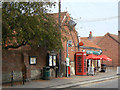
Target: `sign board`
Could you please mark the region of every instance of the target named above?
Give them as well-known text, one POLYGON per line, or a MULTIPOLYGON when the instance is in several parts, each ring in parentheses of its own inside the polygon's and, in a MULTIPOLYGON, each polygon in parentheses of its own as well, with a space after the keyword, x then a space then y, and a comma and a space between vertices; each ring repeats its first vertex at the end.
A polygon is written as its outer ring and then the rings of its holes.
POLYGON ((53 66, 56 66, 56 56, 53 56, 53 66))
POLYGON ((91 54, 100 55, 102 53, 98 51, 92 51, 88 50, 87 49, 86 54, 91 54))
POLYGON ((29 61, 30 65, 35 65, 37 62, 37 57, 35 56, 30 56, 29 61))
POLYGON ((66 66, 69 66, 70 59, 68 58, 66 58, 66 66))
POLYGON ((67 42, 68 44, 72 44, 72 40, 68 40, 67 42))
POLYGON ((72 47, 72 40, 69 40, 67 41, 68 47, 72 47))
POLYGON ((49 58, 49 66, 56 66, 56 55, 50 55, 49 58))
POLYGON ((52 66, 52 56, 49 56, 49 66, 52 66))

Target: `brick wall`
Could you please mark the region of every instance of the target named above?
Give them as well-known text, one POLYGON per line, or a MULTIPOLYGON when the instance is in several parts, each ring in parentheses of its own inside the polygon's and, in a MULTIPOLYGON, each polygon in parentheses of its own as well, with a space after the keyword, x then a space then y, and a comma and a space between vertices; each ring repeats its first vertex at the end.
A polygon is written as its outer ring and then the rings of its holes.
MULTIPOLYGON (((64 30, 62 30, 61 34, 63 35, 61 36, 66 36, 67 38, 67 39, 65 42, 63 39, 62 42, 63 48, 61 53, 62 55, 60 56, 62 56, 61 60, 62 58, 62 63, 63 67, 64 71, 63 69, 64 75, 65 76, 66 72, 65 68, 66 70, 65 63, 67 55, 67 41, 68 40, 72 40, 72 47, 68 47, 68 57, 69 57, 71 62, 71 66, 70 67, 72 68, 71 73, 72 74, 74 75, 75 73, 75 62, 74 64, 75 60, 74 56, 75 54, 78 50, 77 44, 78 42, 77 33, 74 27, 71 31, 68 27, 69 26, 64 26, 64 30)), ((67 16, 68 22, 70 19, 70 17, 68 13, 67 16)))
POLYGON ((2 54, 2 80, 3 84, 5 82, 10 82, 11 80, 11 72, 13 71, 14 80, 16 81, 17 80, 22 80, 22 70, 24 66, 23 67, 24 63, 23 62, 21 53, 17 51, 3 51, 2 54))
MULTIPOLYGON (((120 45, 118 48, 118 66, 120 66, 120 45)), ((120 43, 120 30, 118 33, 118 40, 120 43)))
POLYGON ((23 63, 21 53, 16 51, 4 51, 2 54, 2 67, 3 73, 5 71, 6 72, 17 71, 21 71, 23 67, 23 63))
MULTIPOLYGON (((46 62, 47 52, 45 49, 41 48, 37 48, 36 50, 31 48, 29 47, 31 46, 25 45, 27 46, 23 46, 16 49, 9 49, 8 51, 4 51, 7 53, 3 53, 2 59, 3 63, 2 62, 3 66, 3 73, 4 75, 2 76, 6 75, 4 73, 10 73, 12 71, 18 72, 17 74, 21 76, 22 78, 22 73, 20 72, 25 71, 26 74, 25 75, 28 80, 32 78, 32 79, 41 78, 41 73, 44 66, 46 66, 46 62), (35 65, 30 65, 29 62, 29 56, 37 56, 37 64, 35 65)), ((72 70, 73 75, 74 73, 75 64, 74 66, 75 59, 74 56, 75 54, 78 50, 77 46, 76 48, 78 41, 77 36, 77 32, 75 30, 75 28, 74 28, 70 31, 68 27, 67 26, 63 26, 66 32, 67 30, 67 32, 66 34, 63 30, 61 33, 62 35, 67 37, 69 39, 67 40, 72 40, 72 47, 68 47, 68 57, 71 59, 69 60, 73 62, 71 64, 72 70)), ((62 57, 61 58, 62 62, 61 60, 61 67, 63 75, 64 77, 66 74, 66 70, 65 70, 66 68, 65 63, 67 55, 67 54, 66 50, 67 52, 66 44, 67 46, 67 41, 62 40, 62 44, 64 49, 62 49, 61 54, 62 57)), ((70 20, 70 18, 69 14, 67 14, 68 20, 70 20)), ((8 75, 6 74, 9 78, 9 74, 8 75)))
POLYGON ((22 72, 25 71, 26 73, 25 75, 26 79, 40 79, 42 77, 42 73, 41 73, 44 66, 46 66, 46 58, 47 60, 46 56, 47 58, 46 54, 47 56, 47 51, 42 48, 37 48, 39 49, 34 50, 36 49, 32 49, 27 51, 27 50, 25 51, 21 49, 22 50, 13 50, 3 51, 2 56, 2 76, 3 80, 2 78, 3 83, 6 82, 10 82, 11 78, 10 79, 11 75, 11 72, 14 71, 13 73, 14 75, 14 81, 17 81, 22 80, 22 72), (35 65, 30 65, 29 62, 29 56, 37 56, 37 64, 35 65))
POLYGON ((112 59, 112 61, 111 62, 107 61, 105 61, 103 62, 109 66, 117 66, 118 64, 118 43, 107 35, 106 34, 103 38, 98 44, 102 49, 103 51, 103 55, 106 55, 112 59))

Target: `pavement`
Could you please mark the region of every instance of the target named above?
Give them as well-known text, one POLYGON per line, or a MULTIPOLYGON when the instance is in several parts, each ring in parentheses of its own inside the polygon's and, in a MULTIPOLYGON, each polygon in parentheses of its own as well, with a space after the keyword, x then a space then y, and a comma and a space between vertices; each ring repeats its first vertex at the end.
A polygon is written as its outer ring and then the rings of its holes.
POLYGON ((3 85, 3 88, 67 88, 75 86, 82 84, 86 84, 95 82, 99 82, 105 80, 116 78, 118 78, 117 72, 117 68, 112 67, 108 67, 107 72, 97 72, 96 75, 92 76, 83 76, 73 75, 69 77, 60 77, 50 80, 33 80, 29 82, 26 82, 24 85, 20 84, 13 84, 15 85, 11 87, 9 83, 9 85, 3 85))

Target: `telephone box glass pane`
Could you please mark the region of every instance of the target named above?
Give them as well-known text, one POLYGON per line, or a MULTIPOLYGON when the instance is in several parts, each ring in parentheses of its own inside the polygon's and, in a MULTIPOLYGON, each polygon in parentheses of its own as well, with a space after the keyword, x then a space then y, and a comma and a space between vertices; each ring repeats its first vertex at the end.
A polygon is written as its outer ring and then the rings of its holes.
POLYGON ((78 56, 77 61, 77 65, 78 69, 77 72, 82 72, 82 64, 81 66, 82 62, 82 57, 80 56, 78 56))

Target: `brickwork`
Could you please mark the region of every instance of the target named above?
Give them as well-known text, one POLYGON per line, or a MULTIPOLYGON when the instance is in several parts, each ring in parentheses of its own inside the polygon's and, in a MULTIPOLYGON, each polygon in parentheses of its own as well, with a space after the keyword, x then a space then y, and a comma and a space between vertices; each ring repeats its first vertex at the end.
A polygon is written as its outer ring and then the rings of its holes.
MULTIPOLYGON (((118 48, 118 66, 120 66, 120 45, 118 48)), ((120 30, 118 33, 118 40, 120 43, 120 30)))
POLYGON ((2 56, 2 71, 5 72, 3 71, 7 72, 18 71, 22 71, 23 63, 24 62, 20 59, 22 59, 21 54, 20 52, 14 51, 3 51, 2 56))
MULTIPOLYGON (((25 76, 26 80, 34 79, 39 78, 41 78, 41 69, 42 70, 45 65, 46 67, 46 59, 47 51, 43 50, 45 49, 40 48, 36 50, 32 49, 28 51, 20 51, 23 49, 19 50, 14 50, 4 51, 2 57, 2 64, 3 78, 3 82, 7 82, 8 81, 9 83, 10 79, 10 76, 11 78, 10 74, 13 70, 15 75, 16 72, 16 76, 18 76, 22 77, 22 73, 21 75, 20 72, 25 72, 25 76), (35 65, 30 65, 29 62, 29 56, 37 56, 37 64, 35 65), (35 70, 38 73, 34 73, 35 70), (8 80, 6 79, 4 78, 8 78, 8 80), (39 70, 40 72, 38 72, 39 70), (6 74, 7 73, 9 74, 6 74)), ((14 80, 18 80, 15 76, 14 79, 14 80)))
MULTIPOLYGON (((47 54, 48 50, 47 52, 44 48, 38 48, 36 49, 32 48, 28 45, 24 46, 22 46, 16 49, 12 49, 12 48, 7 51, 3 52, 2 58, 3 64, 2 62, 3 67, 2 68, 3 72, 4 75, 2 76, 6 75, 4 73, 11 73, 9 72, 14 71, 19 72, 18 74, 18 76, 20 72, 25 72, 25 76, 27 80, 41 78, 42 74, 42 70, 45 65, 46 67, 47 58, 47 54), (30 65, 29 62, 29 56, 37 56, 37 64, 35 65, 30 65)), ((77 33, 74 27, 71 31, 68 26, 64 26, 66 25, 62 26, 62 28, 61 32, 62 36, 66 36, 68 40, 72 40, 72 47, 68 47, 68 55, 69 53, 68 57, 70 58, 70 61, 74 62, 75 60, 74 56, 78 49, 77 46, 78 41, 77 37, 77 33), (63 29, 64 27, 64 31, 63 29)), ((65 63, 67 55, 67 49, 66 44, 67 46, 67 41, 62 39, 62 42, 63 48, 61 52, 61 70, 62 76, 65 76, 66 74, 66 65, 65 63)), ((69 14, 65 12, 62 15, 62 19, 63 25, 66 20, 67 19, 68 21, 71 20, 69 14), (63 18, 66 16, 67 18, 63 18)), ((72 70, 72 74, 74 74, 75 70, 74 64, 73 62, 71 66, 72 70)), ((53 71, 54 73, 53 77, 55 77, 55 71, 56 70, 51 70, 51 74, 52 76, 53 72, 52 74, 53 71)), ((22 77, 22 73, 20 76, 22 77)))
POLYGON ((97 44, 102 48, 103 52, 103 55, 107 55, 108 57, 112 58, 112 61, 110 62, 106 61, 102 61, 109 66, 117 66, 118 64, 118 43, 106 34, 104 37, 105 38, 101 38, 103 39, 97 44))
POLYGON ((3 83, 8 82, 12 81, 11 80, 11 73, 13 70, 14 81, 18 80, 22 80, 22 74, 21 74, 23 67, 23 63, 21 53, 16 51, 3 51, 2 54, 2 81, 3 83))
MULTIPOLYGON (((78 42, 77 33, 74 27, 73 29, 72 27, 71 31, 69 27, 68 29, 68 26, 63 26, 64 30, 61 31, 62 36, 66 36, 67 38, 68 39, 64 41, 63 39, 62 42, 63 48, 62 52, 62 56, 61 54, 62 58, 62 62, 65 63, 67 55, 67 40, 72 40, 72 47, 68 47, 68 57, 69 57, 71 62, 75 62, 74 54, 75 56, 75 54, 78 50, 77 44, 78 42)), ((71 20, 69 15, 70 14, 66 13, 66 18, 64 21, 63 19, 63 24, 66 20, 67 19, 67 21, 71 20)), ((71 67, 72 69, 71 73, 74 75, 75 71, 75 67, 72 63, 71 67)), ((65 75, 65 70, 63 71, 64 73, 65 75)), ((64 67, 65 69, 65 66, 64 67)))
POLYGON ((108 33, 103 36, 100 36, 94 37, 90 40, 88 40, 88 37, 84 37, 80 38, 82 39, 87 42, 85 43, 89 46, 95 47, 93 46, 96 46, 92 44, 92 46, 90 43, 90 45, 87 43, 91 42, 99 46, 98 48, 101 48, 103 52, 102 54, 107 56, 111 58, 113 60, 111 61, 104 61, 103 59, 103 63, 107 64, 107 66, 117 66, 118 64, 118 57, 120 56, 118 52, 118 51, 120 47, 120 43, 119 39, 120 37, 117 35, 108 33))

